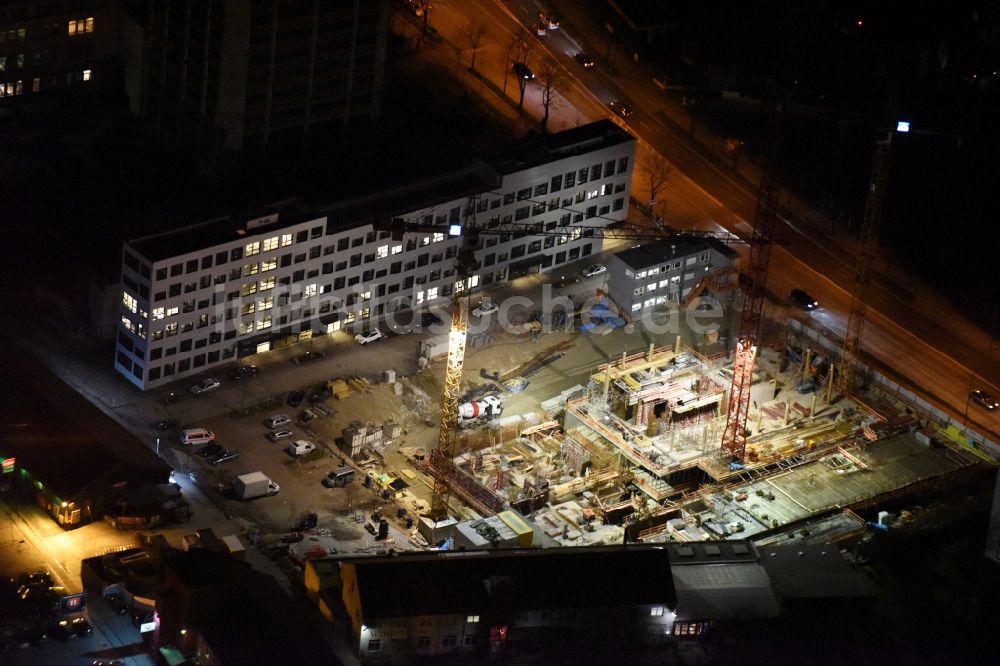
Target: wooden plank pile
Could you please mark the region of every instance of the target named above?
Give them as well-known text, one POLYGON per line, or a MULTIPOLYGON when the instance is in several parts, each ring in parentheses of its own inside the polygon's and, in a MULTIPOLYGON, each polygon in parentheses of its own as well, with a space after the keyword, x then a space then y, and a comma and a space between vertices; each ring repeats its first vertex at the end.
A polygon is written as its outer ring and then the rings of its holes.
POLYGON ((328 383, 331 389, 335 398, 339 400, 346 399, 350 394, 350 389, 346 381, 340 377, 328 383))

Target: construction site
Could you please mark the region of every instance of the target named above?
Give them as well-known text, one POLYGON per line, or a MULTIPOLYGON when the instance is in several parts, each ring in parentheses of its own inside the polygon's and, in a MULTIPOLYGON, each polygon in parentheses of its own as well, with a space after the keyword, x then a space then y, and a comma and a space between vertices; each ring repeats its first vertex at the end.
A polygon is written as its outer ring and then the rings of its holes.
MULTIPOLYGON (((777 185, 766 171, 761 183, 752 234, 714 239, 743 247, 740 298, 732 300, 730 342, 716 353, 691 336, 677 335, 670 344, 650 342, 648 348, 591 367, 586 381, 535 397, 541 408, 513 410, 511 396, 524 389, 528 372, 559 372, 561 351, 582 340, 563 341, 505 376, 501 385, 472 380, 463 373, 469 298, 455 295, 442 384, 437 442, 400 450, 402 463, 428 475, 429 501, 409 506, 419 517, 416 544, 449 548, 463 519, 478 521, 514 510, 533 532, 535 545, 589 545, 640 542, 750 539, 764 543, 798 540, 809 543, 832 543, 863 535, 868 529, 885 529, 898 509, 925 491, 950 488, 989 468, 962 440, 951 436, 938 418, 869 377, 859 364, 873 230, 877 225, 884 191, 888 141, 877 143, 846 334, 835 350, 817 343, 802 330, 771 319, 766 340, 763 331, 766 281, 777 215, 777 185)), ((685 237, 662 228, 601 231, 603 236, 647 240, 685 237)), ((496 547, 503 541, 495 524, 478 532, 496 547)), ((713 289, 709 275, 692 291, 725 298, 713 289)), ((607 298, 610 309, 628 320, 628 312, 607 298)), ((661 310, 679 309, 680 304, 667 304, 661 310)))

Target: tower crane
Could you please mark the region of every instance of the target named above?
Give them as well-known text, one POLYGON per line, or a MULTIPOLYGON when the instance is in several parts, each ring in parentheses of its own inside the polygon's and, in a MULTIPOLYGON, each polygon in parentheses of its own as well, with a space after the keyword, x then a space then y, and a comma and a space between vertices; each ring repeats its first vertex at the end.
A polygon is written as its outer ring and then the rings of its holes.
POLYGON ((869 279, 869 265, 876 231, 880 219, 887 178, 892 134, 890 132, 885 139, 876 142, 871 179, 865 207, 865 211, 859 235, 859 244, 852 286, 852 299, 847 328, 845 333, 839 384, 842 390, 851 391, 855 385, 857 363, 860 352, 860 342, 865 319, 867 290, 869 279))
MULTIPOLYGON (((461 241, 456 261, 457 284, 464 286, 452 292, 452 316, 442 398, 438 446, 430 452, 431 467, 435 480, 429 518, 438 521, 448 516, 448 503, 459 475, 453 460, 456 450, 462 377, 468 321, 470 291, 467 286, 476 266, 474 255, 480 235, 512 236, 565 236, 578 233, 580 237, 636 241, 663 241, 675 236, 711 238, 727 244, 751 244, 751 266, 758 266, 753 282, 762 286, 757 293, 761 304, 763 296, 763 276, 759 271, 766 271, 768 250, 762 255, 757 246, 767 246, 771 242, 764 233, 764 228, 755 226, 753 237, 744 238, 728 232, 694 230, 680 231, 658 223, 652 228, 631 227, 611 228, 600 226, 576 226, 568 228, 546 230, 543 226, 527 229, 524 225, 506 224, 486 226, 475 223, 475 198, 470 198, 462 228, 449 227, 450 235, 461 235, 461 241)), ((375 224, 377 230, 388 230, 398 239, 405 233, 425 233, 442 232, 442 227, 393 218, 375 224)), ((759 323, 760 306, 758 302, 756 319, 759 323)), ((745 424, 746 412, 744 408, 743 417, 745 424)), ((745 393, 749 400, 749 388, 745 393)), ((752 371, 752 356, 749 362, 752 371)), ((769 205, 776 206, 776 200, 769 205)))

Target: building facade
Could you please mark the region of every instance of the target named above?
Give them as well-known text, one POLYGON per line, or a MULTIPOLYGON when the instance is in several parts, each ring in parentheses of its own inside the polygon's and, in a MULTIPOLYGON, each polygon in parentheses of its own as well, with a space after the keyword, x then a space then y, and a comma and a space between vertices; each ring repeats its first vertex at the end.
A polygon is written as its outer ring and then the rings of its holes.
POLYGON ((132 110, 166 135, 189 139, 205 152, 240 149, 246 143, 266 144, 274 133, 292 129, 307 134, 315 123, 378 115, 389 13, 388 0, 311 0, 293 3, 276 0, 216 0, 212 2, 175 2, 152 0, 127 3, 122 33, 127 87, 132 110))
POLYGON ((738 287, 737 270, 740 255, 717 239, 680 235, 669 240, 645 244, 619 253, 611 258, 608 265, 608 292, 615 303, 634 319, 639 319, 643 313, 668 303, 683 304, 694 290, 708 288, 717 297, 738 287))
POLYGON ((95 87, 103 80, 114 73, 113 64, 117 42, 118 3, 111 0, 67 1, 11 0, 0 4, 0 106, 43 95, 49 96, 61 93, 72 95, 95 87))
POLYGON ((320 334, 367 327, 401 310, 417 310, 450 297, 454 289, 474 289, 562 266, 601 250, 600 227, 626 219, 635 147, 635 139, 607 120, 552 135, 532 137, 465 169, 350 201, 314 208, 297 201, 280 202, 252 217, 225 216, 165 233, 124 243, 115 368, 141 389, 149 389, 235 360, 320 334), (478 267, 467 283, 457 280, 455 262, 462 238, 448 235, 452 223, 485 229, 473 248, 478 267), (387 226, 417 225, 423 230, 393 235, 387 226))
POLYGON ((549 650, 566 657, 565 649, 582 649, 587 656, 579 663, 613 663, 588 648, 615 650, 617 645, 647 646, 667 643, 672 638, 677 598, 670 573, 670 560, 666 549, 645 546, 493 550, 401 554, 392 558, 349 558, 340 562, 340 583, 344 610, 351 626, 354 646, 363 663, 407 663, 407 659, 454 655, 485 660, 487 654, 499 660, 515 645, 520 656, 549 650))

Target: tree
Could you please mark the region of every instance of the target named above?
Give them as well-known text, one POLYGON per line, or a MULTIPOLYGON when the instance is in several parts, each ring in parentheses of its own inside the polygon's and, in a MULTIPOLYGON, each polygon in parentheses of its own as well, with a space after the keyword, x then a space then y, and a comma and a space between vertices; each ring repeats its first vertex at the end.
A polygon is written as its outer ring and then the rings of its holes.
POLYGON ((549 119, 550 111, 554 103, 558 105, 557 99, 566 91, 568 80, 561 66, 554 59, 546 58, 541 64, 539 75, 539 84, 541 89, 543 109, 544 113, 541 122, 541 129, 543 133, 547 131, 547 123, 549 119))
POLYGON ((646 174, 649 179, 649 186, 650 192, 649 205, 652 205, 656 200, 658 194, 662 189, 673 172, 673 166, 664 158, 659 153, 651 152, 640 161, 640 167, 646 174))
MULTIPOLYGON (((521 63, 527 66, 527 61, 531 51, 532 43, 525 39, 523 35, 518 34, 513 36, 506 48, 505 55, 505 64, 504 93, 506 93, 507 75, 510 71, 513 63, 521 63)), ((518 108, 519 112, 523 110, 523 101, 528 80, 518 74, 517 81, 520 94, 518 108)))
POLYGON ((469 19, 463 30, 463 35, 465 42, 471 50, 471 59, 470 70, 475 71, 475 63, 477 53, 487 33, 486 28, 474 17, 469 19))

